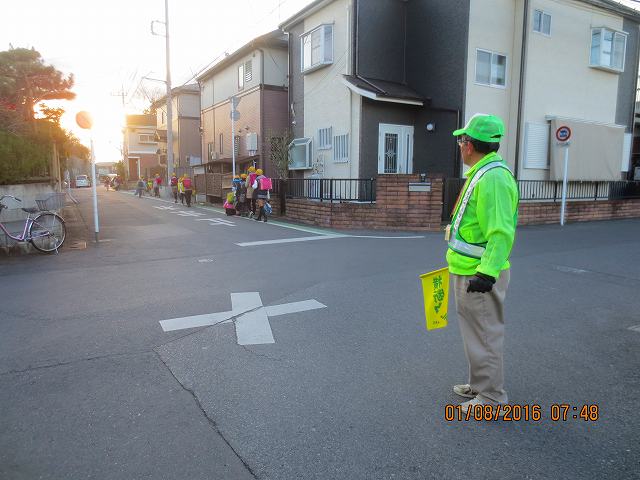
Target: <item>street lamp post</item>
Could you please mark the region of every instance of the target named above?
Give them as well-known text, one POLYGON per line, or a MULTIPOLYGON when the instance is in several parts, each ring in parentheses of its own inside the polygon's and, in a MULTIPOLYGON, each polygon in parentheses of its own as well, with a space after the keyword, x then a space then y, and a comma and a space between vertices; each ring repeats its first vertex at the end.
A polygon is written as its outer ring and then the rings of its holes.
MULTIPOLYGON (((92 132, 90 132, 91 155, 92 187, 94 219, 95 242, 98 243, 99 239, 99 223, 97 201, 96 176, 95 156, 93 136, 92 132)), ((76 116, 76 121, 79 127, 91 131, 93 124, 93 120, 90 114, 85 111, 81 111, 76 116)))

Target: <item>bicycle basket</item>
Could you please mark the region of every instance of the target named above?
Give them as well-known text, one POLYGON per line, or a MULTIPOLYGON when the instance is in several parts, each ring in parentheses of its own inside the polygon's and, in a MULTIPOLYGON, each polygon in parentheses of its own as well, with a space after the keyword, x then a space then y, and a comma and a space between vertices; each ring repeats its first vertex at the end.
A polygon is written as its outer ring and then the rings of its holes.
POLYGON ((42 211, 60 210, 64 207, 65 201, 66 193, 55 193, 44 199, 35 199, 38 208, 42 211))

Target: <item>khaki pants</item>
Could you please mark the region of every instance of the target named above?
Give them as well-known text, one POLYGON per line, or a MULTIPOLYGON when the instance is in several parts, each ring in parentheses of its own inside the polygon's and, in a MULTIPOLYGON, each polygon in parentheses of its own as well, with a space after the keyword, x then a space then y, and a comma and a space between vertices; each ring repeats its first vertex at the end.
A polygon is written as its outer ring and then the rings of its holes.
POLYGON ((468 293, 467 288, 472 277, 452 274, 455 296, 455 303, 465 351, 469 365, 469 383, 473 391, 478 392, 478 397, 482 402, 492 404, 509 402, 504 387, 503 358, 504 324, 503 306, 510 277, 510 270, 503 270, 493 287, 492 291, 487 293, 468 293))

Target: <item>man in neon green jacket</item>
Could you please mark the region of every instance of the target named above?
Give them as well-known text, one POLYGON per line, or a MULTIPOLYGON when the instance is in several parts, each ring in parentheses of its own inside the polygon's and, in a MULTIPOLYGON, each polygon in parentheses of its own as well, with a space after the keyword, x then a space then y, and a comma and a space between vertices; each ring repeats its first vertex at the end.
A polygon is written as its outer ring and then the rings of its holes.
POLYGON ((509 281, 510 268, 509 257, 514 241, 517 220, 518 190, 516 181, 505 163, 497 153, 500 141, 504 134, 504 124, 500 118, 492 115, 477 114, 472 117, 464 128, 453 132, 457 140, 464 163, 470 167, 467 178, 454 209, 451 225, 447 229, 448 250, 447 259, 454 287, 456 308, 465 350, 469 365, 469 383, 452 387, 455 393, 469 399, 460 406, 464 412, 477 405, 500 405, 509 402, 504 387, 503 360, 504 323, 503 306, 509 281))

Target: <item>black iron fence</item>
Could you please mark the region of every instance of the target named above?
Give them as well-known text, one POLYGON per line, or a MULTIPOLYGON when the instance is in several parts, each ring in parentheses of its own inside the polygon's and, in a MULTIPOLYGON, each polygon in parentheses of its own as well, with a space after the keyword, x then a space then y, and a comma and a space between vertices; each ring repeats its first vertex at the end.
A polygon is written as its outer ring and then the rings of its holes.
MULTIPOLYGON (((607 200, 640 198, 640 181, 568 181, 567 186, 567 200, 607 200)), ((562 200, 563 181, 531 180, 518 180, 518 185, 521 202, 557 202, 562 200)), ((443 220, 449 219, 460 191, 465 183, 465 179, 447 178, 445 184, 443 202, 443 220)))
POLYGON ((372 178, 368 179, 356 179, 313 178, 309 179, 290 179, 283 181, 274 182, 274 193, 280 194, 283 190, 286 198, 303 198, 322 201, 337 202, 362 202, 373 203, 376 198, 376 179, 372 178))

